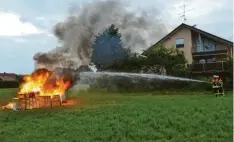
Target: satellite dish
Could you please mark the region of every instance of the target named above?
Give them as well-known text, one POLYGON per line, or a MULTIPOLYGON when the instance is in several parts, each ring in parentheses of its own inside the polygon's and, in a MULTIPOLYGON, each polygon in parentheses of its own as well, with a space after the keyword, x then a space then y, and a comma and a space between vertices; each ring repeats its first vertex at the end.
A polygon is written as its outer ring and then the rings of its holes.
POLYGON ((198 25, 196 24, 195 24, 191 27, 196 27, 198 25))

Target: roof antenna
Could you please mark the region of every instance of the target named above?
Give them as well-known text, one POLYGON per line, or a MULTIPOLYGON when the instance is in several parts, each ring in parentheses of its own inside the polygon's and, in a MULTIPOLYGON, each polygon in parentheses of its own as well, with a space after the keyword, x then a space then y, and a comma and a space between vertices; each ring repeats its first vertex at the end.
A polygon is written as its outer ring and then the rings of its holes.
POLYGON ((194 10, 193 8, 188 10, 186 10, 186 7, 189 5, 185 5, 185 0, 184 0, 184 4, 178 8, 183 8, 183 12, 178 14, 180 19, 182 16, 184 21, 183 23, 186 23, 187 20, 186 15, 187 12, 194 10))

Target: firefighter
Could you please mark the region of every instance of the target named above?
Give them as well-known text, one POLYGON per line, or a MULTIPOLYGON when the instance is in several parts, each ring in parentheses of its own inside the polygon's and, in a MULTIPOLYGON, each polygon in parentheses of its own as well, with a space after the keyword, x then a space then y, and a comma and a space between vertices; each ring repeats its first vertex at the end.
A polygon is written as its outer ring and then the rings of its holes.
POLYGON ((215 75, 214 74, 212 81, 212 87, 217 98, 218 95, 224 95, 223 85, 223 81, 222 80, 219 76, 215 75))
POLYGON ((224 95, 223 82, 223 81, 219 76, 218 80, 217 84, 218 82, 218 87, 219 95, 225 96, 224 95))
POLYGON ((216 96, 217 96, 218 90, 218 76, 216 75, 214 75, 212 81, 212 87, 216 96))

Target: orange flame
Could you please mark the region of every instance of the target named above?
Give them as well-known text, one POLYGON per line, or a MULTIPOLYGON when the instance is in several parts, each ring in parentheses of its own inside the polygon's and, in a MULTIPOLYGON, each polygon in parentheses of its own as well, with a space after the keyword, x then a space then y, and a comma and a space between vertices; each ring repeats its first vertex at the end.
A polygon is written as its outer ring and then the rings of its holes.
MULTIPOLYGON (((23 81, 24 82, 20 85, 18 93, 19 97, 23 94, 25 95, 28 94, 34 93, 39 95, 40 96, 49 96, 52 98, 56 95, 60 95, 60 99, 62 99, 62 95, 65 95, 65 91, 71 86, 71 82, 72 80, 71 75, 61 76, 55 74, 55 72, 52 72, 45 69, 37 69, 36 72, 30 75, 26 76, 24 76, 23 81)), ((4 106, 2 106, 2 109, 12 109, 17 110, 19 109, 17 103, 13 101, 4 106)), ((14 99, 19 99, 18 97, 14 99)))
POLYGON ((71 84, 71 82, 69 81, 64 81, 63 78, 58 78, 60 77, 55 76, 54 81, 54 83, 48 83, 48 81, 54 73, 46 70, 42 70, 44 71, 37 72, 30 75, 24 77, 24 82, 20 85, 20 89, 18 93, 19 94, 25 94, 35 92, 33 93, 39 92, 39 95, 42 96, 47 96, 60 95, 64 95, 65 92, 71 84))

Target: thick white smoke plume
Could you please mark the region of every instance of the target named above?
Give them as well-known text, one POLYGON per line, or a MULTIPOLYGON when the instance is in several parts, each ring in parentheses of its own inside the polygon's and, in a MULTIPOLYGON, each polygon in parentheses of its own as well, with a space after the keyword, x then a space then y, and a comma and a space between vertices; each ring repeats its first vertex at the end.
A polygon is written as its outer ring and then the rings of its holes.
POLYGON ((112 24, 114 24, 118 27, 120 32, 122 36, 122 42, 125 47, 130 47, 131 51, 135 52, 140 51, 149 47, 153 43, 160 39, 167 32, 165 27, 159 19, 157 19, 158 13, 153 16, 147 13, 148 12, 143 12, 139 15, 129 11, 127 7, 122 3, 118 0, 111 0, 107 1, 97 1, 90 3, 86 4, 81 8, 71 14, 66 20, 55 25, 54 34, 62 44, 62 46, 56 48, 52 51, 48 53, 38 53, 33 57, 36 62, 38 68, 42 66, 47 68, 62 67, 70 67, 75 69, 82 65, 86 65, 89 64, 90 59, 92 52, 92 45, 97 35, 112 24))

